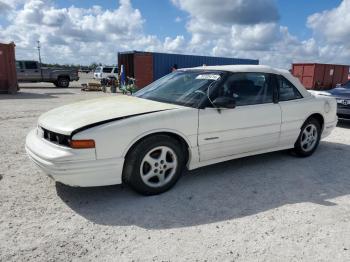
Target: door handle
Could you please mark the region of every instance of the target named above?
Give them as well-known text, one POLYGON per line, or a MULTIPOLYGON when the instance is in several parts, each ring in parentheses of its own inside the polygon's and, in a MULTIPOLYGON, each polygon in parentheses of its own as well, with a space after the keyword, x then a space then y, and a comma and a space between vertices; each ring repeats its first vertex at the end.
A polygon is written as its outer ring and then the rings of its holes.
POLYGON ((24 70, 20 70, 20 72, 24 73, 25 71, 24 70))
POLYGON ((33 71, 36 72, 40 72, 37 70, 33 71))

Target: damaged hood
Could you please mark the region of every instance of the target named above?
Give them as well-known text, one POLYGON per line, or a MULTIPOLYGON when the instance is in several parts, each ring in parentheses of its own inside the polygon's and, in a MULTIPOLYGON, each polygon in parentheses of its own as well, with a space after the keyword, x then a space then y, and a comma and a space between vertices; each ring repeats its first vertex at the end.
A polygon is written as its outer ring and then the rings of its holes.
POLYGON ((120 119, 121 118, 133 116, 166 110, 181 108, 181 106, 172 104, 164 103, 128 96, 121 95, 119 96, 107 97, 83 101, 63 106, 49 111, 40 116, 38 123, 39 126, 56 133, 67 135, 71 135, 73 131, 92 125, 120 119))

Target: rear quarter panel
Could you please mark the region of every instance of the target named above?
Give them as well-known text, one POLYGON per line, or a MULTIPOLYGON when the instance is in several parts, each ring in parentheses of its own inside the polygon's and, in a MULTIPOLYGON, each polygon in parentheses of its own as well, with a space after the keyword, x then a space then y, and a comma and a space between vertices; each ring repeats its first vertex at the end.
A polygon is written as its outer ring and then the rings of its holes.
POLYGON ((299 135, 302 126, 308 118, 314 114, 319 114, 323 117, 324 121, 324 127, 331 123, 337 122, 336 109, 336 103, 335 99, 331 98, 323 97, 319 97, 309 96, 311 97, 296 100, 281 102, 280 103, 282 114, 282 121, 281 130, 280 145, 288 145, 292 146, 295 142, 299 135))

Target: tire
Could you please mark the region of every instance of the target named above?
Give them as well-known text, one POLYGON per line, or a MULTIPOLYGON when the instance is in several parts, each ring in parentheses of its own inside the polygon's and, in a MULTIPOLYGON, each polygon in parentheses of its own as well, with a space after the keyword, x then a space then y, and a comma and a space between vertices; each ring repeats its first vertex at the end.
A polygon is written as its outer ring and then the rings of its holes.
POLYGON ((65 77, 59 77, 57 81, 57 86, 63 88, 68 88, 70 83, 69 78, 65 77))
POLYGON ((318 146, 320 141, 321 135, 321 125, 317 119, 313 118, 309 118, 303 125, 300 133, 293 150, 296 155, 300 157, 306 157, 310 156, 314 153, 318 146))
POLYGON ((156 135, 144 139, 135 146, 127 155, 123 171, 123 182, 128 185, 137 192, 144 195, 154 195, 162 193, 174 186, 181 176, 185 166, 185 154, 181 145, 176 139, 166 135, 156 135))

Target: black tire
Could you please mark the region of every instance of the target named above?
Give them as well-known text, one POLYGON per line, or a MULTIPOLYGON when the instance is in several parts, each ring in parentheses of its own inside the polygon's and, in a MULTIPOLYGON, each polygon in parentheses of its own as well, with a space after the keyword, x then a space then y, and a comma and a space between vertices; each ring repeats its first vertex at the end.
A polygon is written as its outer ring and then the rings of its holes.
POLYGON ((68 88, 70 83, 69 78, 65 77, 59 77, 57 81, 57 86, 63 88, 68 88))
POLYGON ((301 129, 301 131, 297 140, 295 143, 293 151, 297 156, 302 157, 306 157, 310 156, 314 153, 318 146, 320 141, 321 135, 322 130, 320 122, 317 119, 313 118, 309 118, 303 125, 301 129), (305 135, 304 131, 311 132, 313 127, 317 133, 315 138, 315 135, 310 136, 312 137, 307 138, 307 135, 305 135), (305 140, 309 139, 310 144, 309 148, 309 143, 305 144, 305 140), (315 142, 310 142, 313 141, 315 142))
POLYGON ((166 135, 155 135, 146 138, 139 142, 127 155, 123 170, 123 182, 128 185, 137 192, 144 195, 154 195, 162 193, 174 186, 181 176, 185 166, 186 157, 182 146, 178 140, 166 135), (165 164, 160 162, 161 156, 157 156, 159 150, 161 150, 159 154, 162 154, 163 150, 167 151, 166 156, 167 159, 165 164), (162 172, 164 181, 161 184, 161 179, 155 174, 156 168, 156 163, 159 168, 158 175, 162 172), (156 162, 153 167, 147 162, 147 156, 151 156, 153 153, 152 160, 156 162), (148 166, 148 174, 154 175, 146 183, 145 181, 145 175, 141 173, 147 173, 147 164, 148 166), (167 160, 170 164, 175 163, 175 168, 166 169, 167 160))

